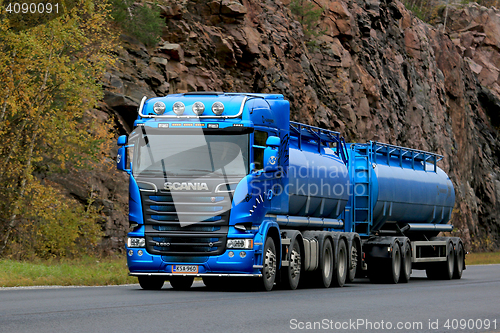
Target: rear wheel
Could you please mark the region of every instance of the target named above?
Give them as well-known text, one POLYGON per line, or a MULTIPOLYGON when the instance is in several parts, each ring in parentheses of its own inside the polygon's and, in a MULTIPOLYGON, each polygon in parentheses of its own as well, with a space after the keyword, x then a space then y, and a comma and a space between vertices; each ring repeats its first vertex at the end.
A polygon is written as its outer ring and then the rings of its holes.
POLYGON ((178 290, 187 290, 191 287, 192 283, 193 285, 194 277, 175 276, 171 276, 169 281, 173 289, 178 290))
POLYGON ((351 248, 351 256, 350 254, 351 262, 351 267, 347 276, 347 282, 351 284, 354 280, 356 276, 358 268, 359 252, 357 246, 355 242, 353 242, 351 248))
POLYGON ((261 280, 263 289, 267 291, 271 291, 274 285, 275 280, 276 276, 277 262, 277 258, 275 246, 273 239, 269 236, 266 240, 264 248, 264 256, 262 272, 262 276, 261 280))
POLYGON ((331 241, 328 239, 324 239, 321 254, 321 260, 319 269, 316 274, 317 274, 317 282, 320 287, 328 288, 331 285, 333 277, 334 266, 333 253, 333 249, 331 241))
POLYGON ((164 282, 163 278, 148 276, 139 276, 138 278, 141 288, 145 290, 160 290, 163 286, 164 282))
POLYGON ((453 276, 453 279, 461 279, 464 267, 464 257, 465 253, 462 242, 459 242, 458 245, 457 252, 456 250, 455 264, 453 276))
POLYGON ((411 248, 410 243, 406 243, 404 249, 404 257, 402 261, 401 271, 400 275, 400 279, 399 282, 406 283, 408 283, 410 279, 412 268, 411 248))
POLYGON ((289 256, 289 262, 290 262, 288 267, 284 267, 284 271, 285 275, 283 281, 285 288, 293 290, 297 288, 299 284, 300 279, 302 270, 302 262, 301 251, 299 243, 296 237, 288 249, 290 249, 289 256))
MULTIPOLYGON (((348 265, 346 245, 344 241, 340 239, 339 243, 338 256, 338 260, 335 271, 335 275, 333 281, 333 285, 338 287, 342 287, 345 283, 346 279, 348 275, 348 265)), ((356 268, 354 268, 354 275, 356 271, 356 268)))

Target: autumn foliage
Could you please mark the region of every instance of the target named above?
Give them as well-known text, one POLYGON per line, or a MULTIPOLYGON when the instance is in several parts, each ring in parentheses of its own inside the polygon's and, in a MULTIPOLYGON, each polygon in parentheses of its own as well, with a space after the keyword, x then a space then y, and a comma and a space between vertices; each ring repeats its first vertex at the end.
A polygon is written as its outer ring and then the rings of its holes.
POLYGON ((92 251, 101 238, 101 227, 96 223, 99 218, 99 208, 90 201, 84 206, 65 196, 38 175, 48 173, 91 168, 105 157, 102 152, 108 150, 106 146, 110 143, 110 125, 98 121, 91 115, 103 93, 99 81, 107 65, 113 62, 113 51, 116 41, 108 27, 109 8, 107 4, 88 0, 80 0, 67 14, 41 25, 21 31, 11 29, 4 7, 0 7, 0 256, 10 256, 18 258, 66 256, 74 256, 92 251))

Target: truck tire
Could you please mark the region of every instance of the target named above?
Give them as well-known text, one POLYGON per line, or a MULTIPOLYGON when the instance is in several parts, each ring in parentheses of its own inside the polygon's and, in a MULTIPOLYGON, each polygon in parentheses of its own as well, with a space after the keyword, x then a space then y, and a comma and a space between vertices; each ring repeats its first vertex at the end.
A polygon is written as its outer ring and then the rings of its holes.
POLYGON ((160 290, 163 286, 164 282, 164 278, 155 277, 149 276, 139 276, 138 278, 141 288, 145 290, 160 290))
POLYGON ((399 244, 400 243, 394 243, 392 249, 392 257, 390 260, 390 266, 388 270, 386 270, 387 273, 386 278, 384 282, 386 282, 392 284, 397 284, 399 281, 401 274, 402 259, 401 248, 399 244))
POLYGON ((284 274, 283 279, 283 286, 287 289, 294 290, 298 287, 302 271, 302 262, 301 249, 298 238, 294 238, 291 243, 289 247, 289 260, 290 264, 283 269, 284 274))
POLYGON ((316 281, 318 286, 326 288, 329 288, 332 282, 334 270, 333 247, 330 239, 326 238, 323 241, 320 258, 320 263, 319 268, 316 272, 316 281))
POLYGON ((463 245, 461 241, 459 241, 457 247, 455 259, 455 264, 453 276, 453 279, 461 279, 464 267, 464 257, 465 253, 463 245))
POLYGON ((368 276, 371 283, 381 283, 396 284, 399 282, 401 271, 401 251, 399 243, 395 242, 392 246, 392 254, 391 258, 375 258, 371 259, 368 265, 368 276))
POLYGON ((443 262, 439 262, 434 264, 429 265, 426 269, 426 274, 429 279, 436 280, 450 280, 453 278, 455 265, 455 251, 452 243, 450 242, 447 247, 447 260, 443 262))
POLYGON ((411 246, 411 244, 407 242, 405 245, 404 250, 404 256, 402 260, 401 270, 399 282, 403 283, 407 283, 409 282, 412 270, 411 246))
MULTIPOLYGON (((346 245, 344 240, 339 240, 338 259, 333 280, 333 285, 337 287, 343 287, 347 278, 348 274, 348 259, 346 245)), ((354 267, 354 275, 356 271, 354 267)))
POLYGON ((192 285, 195 277, 191 277, 187 276, 188 277, 180 276, 172 276, 169 281, 173 289, 178 290, 189 290, 192 285))
POLYGON ((277 264, 277 258, 275 245, 273 240, 270 236, 266 238, 263 254, 263 263, 261 283, 264 290, 271 291, 273 287, 276 278, 277 264))
POLYGON ((347 280, 345 280, 349 283, 352 283, 357 275, 359 258, 360 254, 360 252, 358 249, 357 245, 353 240, 351 247, 351 256, 350 254, 351 262, 351 267, 347 276, 347 280))

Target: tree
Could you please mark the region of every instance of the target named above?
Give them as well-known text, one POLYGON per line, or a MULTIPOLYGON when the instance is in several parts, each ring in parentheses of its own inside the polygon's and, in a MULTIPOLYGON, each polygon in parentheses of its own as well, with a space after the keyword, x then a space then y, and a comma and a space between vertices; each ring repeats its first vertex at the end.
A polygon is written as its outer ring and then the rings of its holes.
POLYGON ((290 4, 290 9, 293 14, 297 16, 298 20, 302 25, 304 29, 304 32, 309 38, 311 35, 316 36, 321 33, 318 33, 314 30, 317 25, 322 13, 323 13, 323 8, 319 7, 314 3, 310 0, 292 0, 290 4))
POLYGON ((70 168, 90 167, 102 158, 101 154, 110 138, 109 125, 90 119, 88 111, 95 108, 103 93, 99 81, 107 65, 114 61, 112 54, 116 40, 108 28, 108 5, 90 0, 78 0, 77 4, 66 14, 41 25, 17 32, 12 29, 5 13, 5 7, 0 5, 0 184, 0 255, 12 244, 19 243, 22 236, 19 231, 29 225, 41 232, 43 224, 83 221, 77 229, 90 231, 88 236, 80 232, 78 237, 87 237, 95 243, 95 236, 99 234, 99 228, 86 228, 86 223, 94 223, 99 214, 87 208, 88 216, 83 216, 76 202, 61 195, 47 184, 43 184, 36 176, 41 169, 61 171, 70 168))

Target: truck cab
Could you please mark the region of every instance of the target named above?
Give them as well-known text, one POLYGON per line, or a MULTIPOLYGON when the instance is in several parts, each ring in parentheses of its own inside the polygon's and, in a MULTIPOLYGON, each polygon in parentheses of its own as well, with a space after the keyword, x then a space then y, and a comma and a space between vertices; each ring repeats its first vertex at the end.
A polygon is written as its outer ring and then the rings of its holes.
POLYGON ((270 233, 279 240, 276 222, 264 219, 266 214, 287 211, 288 199, 274 189, 286 187, 282 171, 287 168, 289 104, 280 94, 187 93, 142 100, 132 134, 119 138, 118 167, 130 175, 129 189, 130 195, 129 219, 132 230, 128 235, 127 248, 128 265, 131 275, 138 276, 141 284, 148 289, 153 288, 166 278, 185 286, 191 282, 193 276, 247 276, 262 277, 262 253, 265 239, 270 233))

